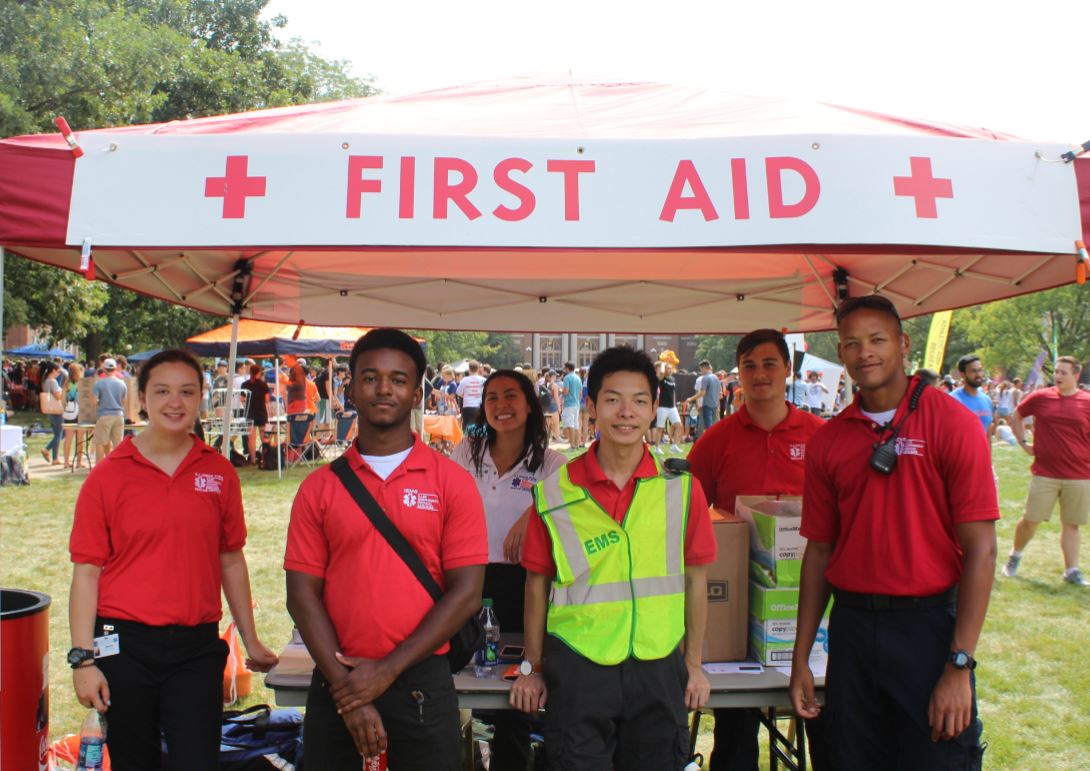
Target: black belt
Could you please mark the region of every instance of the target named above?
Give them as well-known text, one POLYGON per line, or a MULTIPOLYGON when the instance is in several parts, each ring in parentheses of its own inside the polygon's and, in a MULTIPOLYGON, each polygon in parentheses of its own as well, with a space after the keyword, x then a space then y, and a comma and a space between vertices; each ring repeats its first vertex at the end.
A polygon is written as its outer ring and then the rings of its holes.
POLYGON ((893 610, 925 609, 956 604, 957 594, 956 586, 942 593, 923 597, 870 594, 858 593, 834 589, 833 593, 836 603, 845 607, 874 611, 893 610))

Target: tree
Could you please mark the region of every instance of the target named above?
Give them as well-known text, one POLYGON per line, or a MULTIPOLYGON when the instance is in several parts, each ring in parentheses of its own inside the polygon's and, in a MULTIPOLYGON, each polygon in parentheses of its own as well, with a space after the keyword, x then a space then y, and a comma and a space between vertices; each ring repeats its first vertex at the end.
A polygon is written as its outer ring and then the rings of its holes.
POLYGON ((1085 362, 1090 356, 1090 294, 1085 287, 1070 285, 986 305, 975 310, 968 324, 968 333, 987 368, 1003 368, 1009 377, 1026 376, 1041 350, 1049 351, 1044 370, 1051 373, 1051 362, 1057 355, 1071 355, 1085 362))
MULTIPOLYGON (((53 131, 53 118, 63 114, 75 130, 170 120, 374 94, 372 79, 351 77, 348 62, 324 60, 297 40, 282 44, 273 33, 287 22, 281 16, 267 21, 260 16, 268 0, 39 0, 32 2, 0 1, 0 136, 53 131)), ((12 259, 5 287, 5 322, 49 326, 52 339, 83 340, 86 348, 97 348, 100 339, 112 346, 174 344, 207 324, 193 311, 171 308, 164 302, 88 282, 73 273, 12 259), (110 328, 100 314, 110 316, 110 328)))
POLYGON ((4 325, 26 324, 40 329, 45 332, 51 344, 61 341, 77 341, 103 329, 105 325, 103 310, 110 296, 106 285, 99 282, 88 282, 65 271, 11 255, 5 255, 4 268, 4 325))
POLYGON ((733 335, 703 335, 697 337, 696 355, 697 361, 706 359, 711 363, 714 370, 724 369, 728 371, 735 367, 736 352, 741 336, 733 335))

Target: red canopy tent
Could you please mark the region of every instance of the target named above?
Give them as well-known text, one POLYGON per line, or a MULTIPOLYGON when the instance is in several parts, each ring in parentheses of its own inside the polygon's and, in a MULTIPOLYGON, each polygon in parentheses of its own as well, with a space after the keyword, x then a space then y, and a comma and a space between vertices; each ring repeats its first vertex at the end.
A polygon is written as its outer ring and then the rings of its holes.
POLYGON ((1090 227, 1090 161, 1062 162, 1065 145, 1023 142, 1008 135, 833 106, 752 97, 655 83, 579 82, 560 79, 483 83, 401 97, 372 98, 76 134, 83 155, 77 160, 60 134, 0 140, 0 245, 22 256, 74 270, 81 269, 81 247, 92 252, 96 277, 202 311, 276 321, 459 329, 648 332, 740 332, 759 326, 829 329, 837 293, 880 292, 896 302, 905 317, 1058 286, 1074 277, 1074 244, 1090 227))

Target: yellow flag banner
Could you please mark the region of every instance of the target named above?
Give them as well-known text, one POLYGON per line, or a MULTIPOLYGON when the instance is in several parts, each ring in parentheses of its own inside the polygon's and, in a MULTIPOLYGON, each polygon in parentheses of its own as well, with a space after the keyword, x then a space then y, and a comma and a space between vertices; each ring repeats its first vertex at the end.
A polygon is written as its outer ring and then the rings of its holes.
POLYGON ((930 327, 926 346, 924 367, 933 371, 941 373, 941 370, 952 317, 952 311, 940 311, 933 315, 930 327))

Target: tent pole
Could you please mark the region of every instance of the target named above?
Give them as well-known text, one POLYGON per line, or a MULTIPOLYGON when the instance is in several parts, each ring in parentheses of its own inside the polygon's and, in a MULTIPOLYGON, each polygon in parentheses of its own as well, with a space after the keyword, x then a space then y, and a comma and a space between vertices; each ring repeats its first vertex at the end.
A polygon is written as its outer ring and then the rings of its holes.
POLYGON ((281 415, 280 386, 280 360, 278 354, 274 359, 274 369, 273 374, 274 382, 273 387, 275 396, 276 414, 276 431, 277 443, 276 448, 278 479, 282 479, 282 451, 281 424, 280 419, 281 415))
POLYGON ((231 443, 232 439, 230 431, 234 397, 234 382, 236 366, 239 320, 239 313, 231 316, 231 338, 229 352, 227 389, 224 407, 222 437, 222 454, 230 460, 231 443))
MULTIPOLYGON (((0 245, 0 350, 4 347, 6 327, 4 323, 4 318, 3 314, 4 308, 3 304, 4 288, 4 260, 5 252, 4 248, 0 245)), ((6 424, 6 393, 4 389, 4 384, 6 384, 6 378, 0 378, 0 425, 6 424)))

